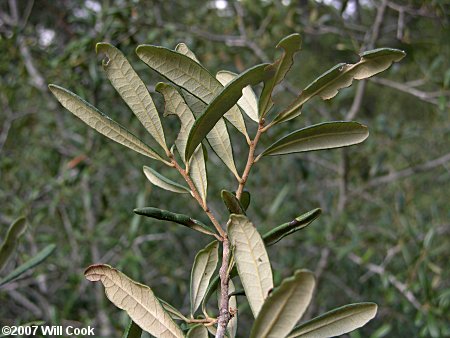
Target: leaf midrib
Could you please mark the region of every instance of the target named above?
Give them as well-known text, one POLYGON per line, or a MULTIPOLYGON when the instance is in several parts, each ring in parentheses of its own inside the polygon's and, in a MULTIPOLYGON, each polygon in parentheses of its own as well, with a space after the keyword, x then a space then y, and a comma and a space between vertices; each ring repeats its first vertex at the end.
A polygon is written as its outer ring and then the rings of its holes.
MULTIPOLYGON (((129 83, 127 83, 127 86, 135 93, 135 97, 139 98, 138 99, 138 102, 141 107, 143 112, 145 113, 145 112, 149 113, 149 119, 148 119, 150 123, 153 127, 158 135, 163 141, 164 139, 164 134, 160 136, 160 129, 156 125, 150 115, 150 112, 147 112, 147 110, 143 101, 140 97, 137 91, 138 86, 141 85, 145 86, 145 90, 147 90, 144 83, 142 81, 134 70, 130 64, 129 65, 130 69, 132 70, 138 79, 139 82, 137 86, 133 86, 129 83)), ((126 74, 123 70, 123 65, 126 65, 127 61, 123 61, 122 67, 118 65, 118 68, 122 75, 126 80, 129 80, 126 74)), ((162 149, 166 149, 167 148, 162 145, 166 143, 165 142, 161 142, 161 139, 157 142, 164 148, 162 149)), ((150 110, 156 110, 156 107, 152 107, 155 108, 150 110)), ((146 93, 150 96, 149 92, 146 93)), ((150 98, 152 101, 151 96, 150 98)), ((145 91, 144 94, 145 96, 145 91)))
MULTIPOLYGON (((128 292, 123 286, 122 281, 124 277, 119 275, 118 276, 120 277, 121 285, 119 286, 114 280, 109 277, 104 273, 100 276, 103 276, 113 282, 113 284, 120 288, 122 290, 146 311, 154 318, 164 327, 176 337, 179 337, 176 331, 174 332, 171 327, 166 326, 164 322, 160 320, 157 316, 153 314, 153 312, 136 299, 136 297, 128 292)), ((139 287, 142 287, 153 293, 148 287, 138 283, 134 284, 139 287)), ((157 297, 153 294, 155 303, 156 302, 160 302, 155 298, 157 297)), ((163 311, 166 316, 166 313, 164 309, 163 310, 163 311)), ((169 315, 169 320, 172 321, 172 320, 169 315)), ((173 321, 171 324, 176 325, 173 321)), ((132 280, 131 283, 133 283, 132 280)))
MULTIPOLYGON (((261 293, 262 297, 263 302, 265 298, 264 295, 263 290, 262 281, 259 269, 257 262, 257 258, 256 260, 255 257, 253 253, 253 249, 252 248, 251 243, 243 226, 241 226, 242 231, 244 234, 247 241, 248 246, 251 250, 250 251, 252 258, 255 263, 257 274, 258 279, 261 293)), ((260 312, 259 310, 258 313, 260 312)))

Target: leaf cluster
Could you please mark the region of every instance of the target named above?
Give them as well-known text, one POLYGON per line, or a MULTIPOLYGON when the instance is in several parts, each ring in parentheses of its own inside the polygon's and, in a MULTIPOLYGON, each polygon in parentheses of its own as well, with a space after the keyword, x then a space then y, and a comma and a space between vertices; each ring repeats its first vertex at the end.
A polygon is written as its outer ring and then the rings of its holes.
MULTIPOLYGON (((215 239, 197 254, 192 268, 190 288, 191 312, 186 316, 157 297, 149 287, 135 282, 116 269, 104 264, 91 265, 84 274, 89 281, 102 281, 107 297, 118 307, 126 311, 132 321, 144 330, 158 337, 184 337, 207 337, 209 332, 217 337, 235 337, 237 328, 237 291, 233 291, 234 285, 233 279, 238 277, 255 320, 249 337, 328 337, 345 333, 360 327, 375 316, 377 307, 374 303, 353 304, 333 310, 296 327, 312 298, 315 282, 313 274, 307 270, 299 270, 274 287, 272 268, 266 248, 307 226, 319 216, 322 210, 316 209, 272 229, 263 236, 246 215, 250 202, 250 194, 244 188, 253 165, 264 157, 344 147, 362 143, 369 135, 366 125, 351 121, 336 121, 317 124, 294 131, 282 137, 256 155, 258 140, 271 128, 299 116, 304 105, 316 96, 324 100, 334 97, 340 89, 350 86, 354 80, 361 80, 377 74, 404 57, 404 51, 387 48, 364 52, 356 64, 338 64, 312 82, 286 108, 281 110, 269 121, 273 105, 272 97, 274 88, 282 82, 294 62, 294 55, 301 49, 301 38, 297 33, 282 39, 277 46, 284 51, 274 63, 257 65, 239 74, 222 71, 213 76, 185 44, 178 44, 174 50, 158 46, 142 45, 136 49, 137 57, 171 83, 159 83, 155 89, 164 97, 165 107, 164 116, 177 115, 182 125, 173 146, 167 145, 163 126, 152 98, 146 87, 126 58, 118 49, 107 43, 97 43, 97 52, 105 55, 102 65, 111 83, 155 141, 153 145, 147 144, 74 93, 57 85, 49 85, 50 89, 61 104, 84 122, 107 137, 178 172, 187 185, 173 181, 148 166, 144 166, 144 174, 154 186, 180 194, 188 193, 197 201, 209 218, 211 224, 205 224, 188 216, 153 207, 139 208, 134 212, 148 217, 180 224, 215 239), (238 187, 235 193, 223 190, 221 195, 229 215, 227 226, 220 225, 208 205, 207 144, 236 178, 238 187), (237 169, 227 122, 243 135, 249 149, 247 162, 241 175, 237 169), (219 279, 227 294, 218 301, 219 312, 217 316, 210 316, 207 305, 213 292, 219 288, 219 279), (256 124, 257 132, 253 138, 249 136, 245 121, 256 124), (262 84, 259 100, 252 87, 262 84), (220 245, 224 253, 218 274, 220 245), (196 315, 200 307, 203 314, 196 315)), ((128 332, 136 332, 132 323, 128 332)))

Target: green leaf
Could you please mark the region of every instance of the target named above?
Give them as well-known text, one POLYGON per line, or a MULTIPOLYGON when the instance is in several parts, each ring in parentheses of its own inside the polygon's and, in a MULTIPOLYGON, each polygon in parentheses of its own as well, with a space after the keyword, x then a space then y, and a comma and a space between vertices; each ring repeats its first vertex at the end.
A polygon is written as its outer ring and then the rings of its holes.
POLYGON ((174 307, 167 302, 159 298, 158 299, 165 311, 166 310, 172 318, 173 319, 178 320, 182 320, 186 322, 187 322, 190 320, 187 318, 179 311, 174 307))
POLYGON ((298 116, 303 105, 305 103, 316 95, 325 100, 330 99, 336 95, 340 89, 348 87, 351 85, 354 79, 359 80, 371 77, 389 68, 393 62, 398 62, 406 55, 404 51, 388 48, 380 48, 360 54, 360 61, 354 64, 340 63, 321 75, 303 90, 299 96, 289 105, 287 109, 279 114, 274 121, 276 123, 286 121, 298 116))
POLYGON ((39 264, 43 261, 53 252, 56 247, 54 244, 50 244, 43 249, 39 252, 35 256, 18 267, 1 280, 0 281, 0 286, 1 286, 17 278, 24 273, 39 264))
POLYGON ((164 150, 168 150, 165 141, 164 133, 158 113, 153 101, 145 85, 134 70, 122 52, 110 44, 106 43, 98 43, 96 46, 96 53, 105 53, 108 58, 103 60, 102 64, 108 78, 113 86, 146 129, 161 146, 164 150))
POLYGON ((263 305, 259 314, 254 323, 251 331, 250 338, 285 337, 291 332, 297 322, 303 315, 311 300, 315 284, 314 276, 311 272, 304 270, 299 270, 295 272, 294 276, 284 279, 280 286, 274 289, 263 305))
MULTIPOLYGON (((237 178, 239 177, 234 161, 231 143, 226 124, 224 120, 220 119, 213 129, 208 133, 206 137, 212 149, 217 155, 237 178)), ((206 108, 206 104, 202 101, 184 89, 180 90, 187 104, 196 116, 201 114, 206 108)), ((177 46, 177 51, 187 56, 198 63, 198 61, 193 52, 188 49, 186 45, 182 44, 177 46)))
MULTIPOLYGON (((242 91, 242 96, 237 102, 238 105, 244 112, 249 118, 256 122, 259 122, 258 111, 258 102, 255 94, 251 86, 245 86, 242 91)), ((224 86, 225 86, 233 80, 239 75, 230 71, 222 70, 224 71, 219 71, 216 75, 217 80, 224 86)))
POLYGON ((338 121, 336 122, 326 122, 307 127, 293 132, 280 139, 263 151, 262 155, 265 156, 281 155, 285 154, 303 152, 344 147, 354 145, 362 142, 368 137, 369 132, 367 127, 357 122, 348 122, 338 121))
POLYGON ((338 336, 352 331, 363 326, 375 316, 377 312, 377 305, 374 303, 359 303, 348 305, 335 309, 324 314, 298 326, 289 334, 288 338, 300 337, 305 338, 322 338, 338 336))
POLYGON ((218 241, 214 241, 203 249, 199 251, 195 258, 191 273, 190 295, 191 305, 191 315, 194 316, 195 312, 200 305, 206 293, 211 278, 217 266, 218 260, 218 249, 219 245, 218 241))
POLYGON ((209 316, 207 310, 207 304, 209 300, 216 290, 218 289, 220 281, 220 277, 218 273, 217 275, 212 278, 211 282, 208 287, 205 295, 202 301, 201 307, 202 311, 202 312, 205 316, 209 316))
MULTIPOLYGON (((165 111, 164 116, 170 115, 174 115, 178 116, 181 122, 181 127, 175 142, 178 151, 183 157, 189 132, 195 121, 195 118, 192 112, 179 93, 173 86, 162 83, 158 83, 155 89, 164 96, 165 104, 165 111)), ((189 174, 201 197, 204 203, 206 203, 207 191, 207 177, 205 161, 202 147, 198 147, 194 154, 189 162, 189 174)), ((188 161, 184 160, 185 164, 188 161)))
POLYGON ((163 189, 174 192, 179 193, 190 193, 190 190, 186 187, 175 182, 165 177, 157 172, 151 168, 144 165, 143 170, 143 171, 148 180, 153 184, 163 189))
POLYGON ((142 332, 142 328, 138 326, 135 322, 131 320, 130 323, 127 328, 122 337, 125 338, 141 338, 142 332))
POLYGON ((154 150, 128 131, 124 127, 112 120, 101 112, 96 108, 75 94, 63 88, 56 85, 50 84, 49 89, 62 105, 68 110, 88 125, 100 133, 114 141, 127 147, 145 156, 167 163, 154 150))
POLYGON ((240 214, 245 215, 245 211, 244 208, 234 194, 226 190, 222 190, 221 193, 221 197, 230 214, 240 214))
POLYGON ((232 214, 228 223, 228 233, 230 237, 230 242, 234 249, 234 253, 238 272, 253 314, 256 318, 273 285, 272 272, 268 256, 262 238, 254 226, 245 216, 232 214))
MULTIPOLYGON (((220 82, 213 77, 206 68, 199 64, 197 58, 194 58, 194 53, 188 50, 186 45, 179 47, 179 51, 190 54, 189 56, 163 47, 148 45, 139 45, 136 50, 137 55, 150 67, 161 75, 198 98, 208 105, 223 88, 220 82)), ((234 104, 228 108, 231 110, 225 116, 236 128, 248 138, 246 131, 245 124, 239 109, 234 104)))
POLYGON ((115 305, 126 312, 132 320, 144 330, 157 337, 171 337, 180 338, 184 337, 183 333, 158 301, 150 287, 143 285, 132 280, 124 274, 108 265, 99 264, 88 267, 85 272, 86 279, 94 282, 101 281, 105 288, 105 292, 109 300, 115 305))
POLYGON ((287 73, 290 69, 294 61, 293 58, 296 52, 300 50, 302 41, 300 34, 294 33, 284 38, 280 41, 276 47, 283 49, 283 53, 280 58, 275 61, 272 66, 276 71, 274 77, 269 80, 265 85, 262 91, 259 102, 259 112, 261 117, 264 117, 273 105, 272 96, 273 91, 276 85, 280 83, 285 77, 287 73))
POLYGON ((204 324, 198 324, 194 326, 188 331, 186 338, 208 338, 208 331, 204 324))
POLYGON ((322 212, 320 208, 317 208, 306 213, 296 218, 290 222, 282 224, 264 234, 263 239, 266 246, 270 246, 276 243, 285 237, 297 231, 302 229, 307 226, 317 218, 322 212))
POLYGON ((13 222, 10 226, 8 230, 5 238, 3 242, 0 247, 0 273, 6 265, 9 259, 14 252, 15 248, 17 247, 18 241, 25 231, 27 227, 26 220, 24 217, 20 217, 13 222))
POLYGON ((200 232, 210 235, 214 236, 214 232, 206 225, 201 222, 183 214, 174 213, 169 211, 151 207, 147 207, 143 208, 139 208, 133 210, 136 214, 161 220, 169 221, 177 223, 183 225, 200 232))
POLYGON ((244 209, 245 212, 248 208, 250 204, 251 200, 251 196, 249 192, 247 191, 243 191, 241 195, 241 197, 240 202, 244 209))
POLYGON ((196 121, 190 132, 186 148, 186 158, 190 158, 196 148, 221 118, 238 100, 242 95, 242 89, 248 85, 255 85, 260 82, 268 79, 273 75, 266 63, 251 68, 242 73, 226 86, 214 99, 207 107, 206 109, 196 121))

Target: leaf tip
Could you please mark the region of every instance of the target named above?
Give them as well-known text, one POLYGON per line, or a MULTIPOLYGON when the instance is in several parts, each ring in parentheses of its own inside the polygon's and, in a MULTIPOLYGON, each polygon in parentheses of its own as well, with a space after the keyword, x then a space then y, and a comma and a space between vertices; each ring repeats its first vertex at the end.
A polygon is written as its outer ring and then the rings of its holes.
POLYGON ((276 48, 291 49, 297 51, 301 49, 302 39, 300 34, 298 33, 294 33, 285 37, 277 44, 276 48))
POLYGON ((108 268, 110 267, 104 264, 92 264, 94 265, 90 265, 84 272, 85 278, 90 281, 95 282, 101 280, 101 274, 99 273, 99 269, 103 270, 104 268, 108 268))
POLYGON ((98 54, 105 51, 105 50, 109 45, 108 43, 104 42, 97 42, 95 48, 96 54, 98 54))

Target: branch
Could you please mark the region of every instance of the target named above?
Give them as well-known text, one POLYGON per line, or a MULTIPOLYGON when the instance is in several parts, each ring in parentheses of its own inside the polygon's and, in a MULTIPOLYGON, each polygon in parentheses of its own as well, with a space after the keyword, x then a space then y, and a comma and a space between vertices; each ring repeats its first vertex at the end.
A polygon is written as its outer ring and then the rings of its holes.
POLYGON ((240 199, 246 183, 248 179, 249 174, 252 167, 255 162, 255 152, 256 146, 260 138, 260 137, 265 130, 264 127, 264 118, 259 124, 259 125, 255 138, 250 143, 249 152, 247 162, 240 181, 239 184, 238 188, 236 192, 236 197, 239 201, 240 199))
MULTIPOLYGON (((392 88, 396 89, 400 91, 411 95, 423 101, 436 105, 440 105, 438 100, 436 98, 440 96, 450 96, 450 92, 448 91, 425 92, 412 87, 407 85, 383 78, 371 78, 370 81, 379 84, 392 88)), ((450 108, 450 103, 446 103, 446 107, 450 108)))
POLYGON ((220 236, 221 237, 216 237, 219 241, 223 241, 224 238, 226 238, 226 234, 217 220, 210 210, 206 202, 204 203, 193 182, 187 173, 185 169, 182 168, 174 158, 171 153, 171 162, 173 165, 183 177, 187 183, 191 191, 194 198, 202 208, 209 218, 213 224, 220 236))
POLYGON ((219 312, 218 325, 216 334, 215 338, 222 338, 225 336, 226 328, 231 317, 229 306, 229 298, 228 294, 229 288, 229 279, 228 268, 230 257, 230 247, 229 243, 228 238, 224 238, 223 242, 222 263, 220 268, 219 273, 221 284, 220 305, 219 312))
POLYGON ((392 182, 418 173, 427 171, 435 168, 445 164, 450 161, 450 153, 449 153, 433 160, 431 160, 422 164, 411 167, 382 176, 374 178, 361 188, 357 190, 352 191, 350 195, 359 194, 368 189, 376 187, 380 185, 392 182))
POLYGON ((378 275, 387 277, 388 282, 393 285, 417 310, 422 311, 423 306, 417 299, 413 293, 409 290, 407 285, 401 282, 394 276, 386 271, 384 267, 370 263, 364 264, 362 258, 352 253, 347 256, 349 260, 350 260, 358 265, 363 266, 368 270, 378 275))

